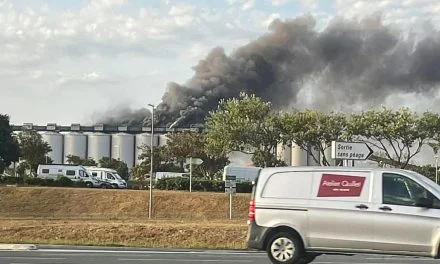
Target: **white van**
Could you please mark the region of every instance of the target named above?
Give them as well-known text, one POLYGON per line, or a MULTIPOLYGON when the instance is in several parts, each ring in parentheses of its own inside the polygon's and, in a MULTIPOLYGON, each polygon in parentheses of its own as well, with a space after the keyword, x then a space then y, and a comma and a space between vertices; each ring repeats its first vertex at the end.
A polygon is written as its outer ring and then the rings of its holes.
POLYGON ((116 170, 108 168, 94 167, 86 166, 88 167, 85 167, 91 176, 100 180, 106 182, 112 186, 114 188, 119 188, 124 189, 122 188, 127 188, 127 184, 125 180, 118 174, 116 170))
POLYGON ((347 254, 366 253, 430 257, 439 259, 440 229, 440 187, 434 182, 424 176, 412 171, 388 168, 322 167, 278 167, 276 168, 265 168, 261 170, 254 184, 249 211, 247 244, 249 248, 267 251, 269 259, 275 264, 310 263, 320 254, 347 254))
POLYGON ((84 181, 87 187, 101 187, 101 182, 94 178, 90 176, 90 175, 84 167, 80 165, 56 164, 39 164, 37 171, 37 178, 52 179, 56 180, 58 177, 63 176, 68 178, 73 181, 84 181))

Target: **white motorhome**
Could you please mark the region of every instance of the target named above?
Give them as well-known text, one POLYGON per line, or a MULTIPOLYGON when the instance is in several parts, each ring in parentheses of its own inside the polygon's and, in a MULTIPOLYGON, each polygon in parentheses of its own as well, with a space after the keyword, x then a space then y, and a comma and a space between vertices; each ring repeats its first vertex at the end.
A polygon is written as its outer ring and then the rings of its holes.
POLYGON ((61 176, 66 177, 73 181, 84 181, 87 187, 101 187, 102 183, 97 180, 91 176, 83 166, 79 165, 57 164, 39 164, 37 171, 37 177, 47 179, 53 179, 55 180, 61 176))
POLYGON ((252 182, 257 177, 258 173, 261 168, 260 167, 242 166, 238 166, 228 165, 224 167, 223 174, 223 181, 227 180, 226 179, 226 176, 236 176, 236 181, 239 182, 252 182))
POLYGON ((319 254, 355 254, 359 253, 392 255, 421 256, 439 258, 440 232, 440 187, 428 178, 413 171, 389 168, 323 167, 279 167, 262 169, 254 183, 249 210, 247 243, 249 248, 267 251, 268 256, 273 264, 311 263, 319 254))
POLYGON ((98 179, 102 181, 104 181, 111 185, 112 187, 117 189, 119 188, 124 189, 122 188, 127 188, 127 184, 125 180, 118 174, 116 170, 108 168, 96 167, 87 166, 85 167, 91 176, 98 179))

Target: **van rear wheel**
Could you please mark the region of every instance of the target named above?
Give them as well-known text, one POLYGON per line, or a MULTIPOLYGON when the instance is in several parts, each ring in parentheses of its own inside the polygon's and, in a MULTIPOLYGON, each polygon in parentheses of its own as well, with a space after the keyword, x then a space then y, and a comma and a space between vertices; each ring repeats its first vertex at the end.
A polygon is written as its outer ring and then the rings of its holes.
POLYGON ((297 237, 289 233, 285 232, 279 232, 274 235, 269 241, 267 248, 267 252, 269 258, 273 264, 293 264, 302 263, 301 261, 304 256, 304 249, 301 240, 297 237))

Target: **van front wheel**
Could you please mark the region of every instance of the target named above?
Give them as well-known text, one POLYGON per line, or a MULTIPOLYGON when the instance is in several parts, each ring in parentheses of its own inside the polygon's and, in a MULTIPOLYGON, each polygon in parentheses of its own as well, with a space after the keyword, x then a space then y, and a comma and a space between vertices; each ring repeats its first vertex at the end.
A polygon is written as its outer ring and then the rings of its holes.
POLYGON ((304 249, 300 240, 300 239, 286 232, 279 232, 273 236, 270 240, 268 244, 267 249, 268 256, 272 263, 277 264, 291 264, 302 263, 300 261, 304 254, 304 249))

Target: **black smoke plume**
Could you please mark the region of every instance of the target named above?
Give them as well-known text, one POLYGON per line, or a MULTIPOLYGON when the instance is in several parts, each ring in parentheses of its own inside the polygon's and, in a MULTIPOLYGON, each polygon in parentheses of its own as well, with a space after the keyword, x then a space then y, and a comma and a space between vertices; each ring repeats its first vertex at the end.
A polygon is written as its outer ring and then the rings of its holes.
MULTIPOLYGON (((237 49, 230 55, 226 55, 223 49, 219 47, 215 48, 194 67, 195 75, 184 84, 170 83, 156 112, 157 124, 167 126, 179 118, 181 127, 202 122, 208 112, 217 108, 219 99, 237 97, 241 91, 251 93, 270 101, 274 107, 281 110, 301 106, 330 110, 350 109, 353 105, 380 105, 389 95, 412 92, 428 94, 440 83, 440 37, 437 30, 424 37, 406 32, 405 34, 383 24, 379 15, 359 20, 333 19, 323 31, 316 30, 316 22, 312 16, 304 16, 287 21, 276 20, 269 26, 269 32, 244 46, 237 49)), ((149 124, 149 117, 140 117, 136 122, 149 124)))

